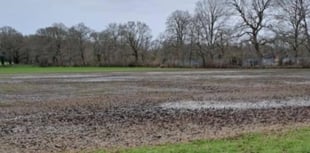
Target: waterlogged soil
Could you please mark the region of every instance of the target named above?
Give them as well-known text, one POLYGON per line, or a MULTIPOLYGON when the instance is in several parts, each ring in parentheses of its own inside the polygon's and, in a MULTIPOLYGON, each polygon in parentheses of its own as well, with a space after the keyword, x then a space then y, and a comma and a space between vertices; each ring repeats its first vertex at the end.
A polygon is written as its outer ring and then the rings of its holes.
POLYGON ((16 75, 0 75, 0 152, 76 152, 101 148, 113 149, 117 148, 180 142, 185 142, 200 139, 218 138, 234 136, 248 132, 281 129, 302 126, 310 126, 310 69, 283 70, 197 70, 181 72, 160 72, 112 73, 83 73, 16 75))
POLYGON ((207 109, 218 109, 216 110, 225 109, 234 109, 238 110, 245 109, 269 109, 273 108, 292 107, 310 107, 310 99, 308 98, 303 98, 297 99, 299 98, 292 98, 294 99, 286 100, 269 100, 253 102, 244 102, 246 101, 241 102, 237 102, 231 101, 227 102, 215 101, 184 101, 176 102, 164 103, 160 106, 163 108, 170 109, 190 109, 194 110, 207 109))

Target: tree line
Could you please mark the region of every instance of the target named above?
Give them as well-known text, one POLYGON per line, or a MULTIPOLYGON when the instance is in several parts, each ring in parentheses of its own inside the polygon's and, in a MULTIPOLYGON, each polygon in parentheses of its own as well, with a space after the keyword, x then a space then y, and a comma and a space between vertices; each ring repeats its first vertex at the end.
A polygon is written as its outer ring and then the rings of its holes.
POLYGON ((61 23, 57 23, 45 28, 38 29, 36 33, 31 35, 24 35, 13 28, 8 26, 0 28, 0 64, 27 64, 43 66, 154 66, 177 67, 219 67, 242 66, 251 66, 267 64, 271 60, 271 64, 282 65, 295 65, 310 66, 310 0, 201 0, 196 3, 194 12, 179 10, 172 12, 166 20, 166 30, 156 38, 152 36, 150 27, 145 23, 138 21, 130 21, 126 23, 110 23, 103 31, 99 32, 93 30, 82 23, 69 27, 61 23))

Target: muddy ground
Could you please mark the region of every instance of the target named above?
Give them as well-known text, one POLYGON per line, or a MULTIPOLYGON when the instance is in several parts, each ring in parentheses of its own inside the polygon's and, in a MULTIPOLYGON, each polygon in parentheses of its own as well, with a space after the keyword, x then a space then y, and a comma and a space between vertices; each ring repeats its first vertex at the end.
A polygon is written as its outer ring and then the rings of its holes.
POLYGON ((0 75, 0 152, 77 152, 83 150, 90 150, 98 148, 106 148, 131 147, 145 145, 153 145, 167 143, 183 142, 200 139, 216 138, 232 136, 247 132, 267 130, 278 130, 286 127, 310 125, 310 69, 292 70, 281 69, 283 70, 199 70, 179 72, 93 73, 87 73, 15 75, 0 75))

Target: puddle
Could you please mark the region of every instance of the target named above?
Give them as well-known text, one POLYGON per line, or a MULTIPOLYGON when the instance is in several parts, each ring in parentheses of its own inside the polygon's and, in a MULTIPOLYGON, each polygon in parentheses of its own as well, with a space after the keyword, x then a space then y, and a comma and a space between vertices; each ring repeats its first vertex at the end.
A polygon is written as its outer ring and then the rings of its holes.
POLYGON ((17 76, 13 77, 10 79, 15 79, 20 81, 24 79, 54 79, 61 82, 104 82, 121 81, 135 81, 141 79, 143 79, 143 77, 133 76, 104 76, 96 74, 92 75, 71 74, 69 75, 35 75, 17 76))
POLYGON ((10 83, 14 84, 15 82, 15 84, 24 82, 20 80, 0 80, 0 83, 10 83))
POLYGON ((65 78, 81 78, 96 77, 101 76, 99 75, 87 75, 75 74, 71 74, 69 75, 33 75, 17 76, 11 78, 14 79, 56 79, 60 78, 58 79, 65 78))
POLYGON ((284 81, 285 84, 294 85, 310 85, 310 81, 302 81, 298 82, 290 81, 284 81))
POLYGON ((174 75, 182 75, 187 74, 185 75, 196 74, 226 74, 233 73, 237 73, 240 71, 229 71, 225 70, 227 71, 194 71, 178 72, 148 72, 145 74, 156 75, 167 75, 165 74, 174 75))
POLYGON ((104 82, 121 81, 135 81, 141 79, 142 79, 142 77, 138 77, 124 76, 115 76, 111 77, 100 77, 86 78, 70 79, 65 79, 61 81, 68 82, 104 82))
POLYGON ((265 75, 212 75, 212 78, 228 79, 237 79, 252 78, 258 78, 269 77, 265 75))
MULTIPOLYGON (((15 82, 18 83, 18 81, 23 82, 21 81, 27 80, 46 79, 53 79, 59 82, 83 82, 85 83, 90 82, 88 83, 95 82, 106 82, 121 81, 125 82, 126 81, 134 81, 146 79, 159 80, 163 80, 167 79, 167 76, 155 76, 157 77, 151 76, 112 76, 92 75, 56 75, 38 76, 34 76, 30 75, 28 76, 19 76, 13 77, 10 79, 15 79, 15 82)), ((171 77, 179 79, 195 79, 201 78, 196 76, 176 75, 172 75, 174 76, 169 76, 168 79, 171 79, 171 77)), ((2 83, 1 80, 0 83, 2 83)), ((6 81, 4 82, 9 82, 7 81, 6 81)))
POLYGON ((205 109, 261 109, 272 108, 293 107, 303 107, 310 106, 310 99, 306 99, 300 98, 299 99, 281 100, 275 100, 255 102, 229 102, 209 101, 190 101, 172 102, 164 103, 160 105, 160 107, 168 109, 172 108, 173 109, 188 109, 192 110, 205 109))
POLYGON ((308 78, 308 76, 304 76, 292 75, 250 75, 247 74, 243 75, 211 75, 212 78, 227 79, 240 79, 255 78, 269 78, 273 77, 286 78, 308 78))
POLYGON ((198 91, 193 89, 192 90, 188 89, 178 88, 158 88, 142 87, 136 87, 128 86, 128 89, 132 90, 130 91, 142 92, 140 91, 147 92, 183 92, 194 91, 198 91))

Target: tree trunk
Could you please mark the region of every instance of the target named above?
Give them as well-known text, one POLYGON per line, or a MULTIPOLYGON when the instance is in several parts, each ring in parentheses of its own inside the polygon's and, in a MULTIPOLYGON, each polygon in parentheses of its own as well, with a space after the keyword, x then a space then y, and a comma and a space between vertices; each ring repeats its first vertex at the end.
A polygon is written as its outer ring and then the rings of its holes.
POLYGON ((134 53, 135 59, 135 63, 138 64, 138 58, 139 60, 138 51, 135 50, 134 53))
POLYGON ((260 45, 257 39, 257 35, 253 32, 253 42, 252 42, 254 45, 254 47, 256 54, 258 58, 259 63, 257 64, 262 65, 263 59, 263 54, 262 54, 260 49, 260 45))
POLYGON ((86 65, 85 60, 84 54, 82 50, 81 52, 80 55, 81 53, 82 65, 85 66, 86 65))
POLYGON ((5 60, 4 62, 4 56, 0 56, 1 65, 4 66, 5 62, 4 64, 5 60))

